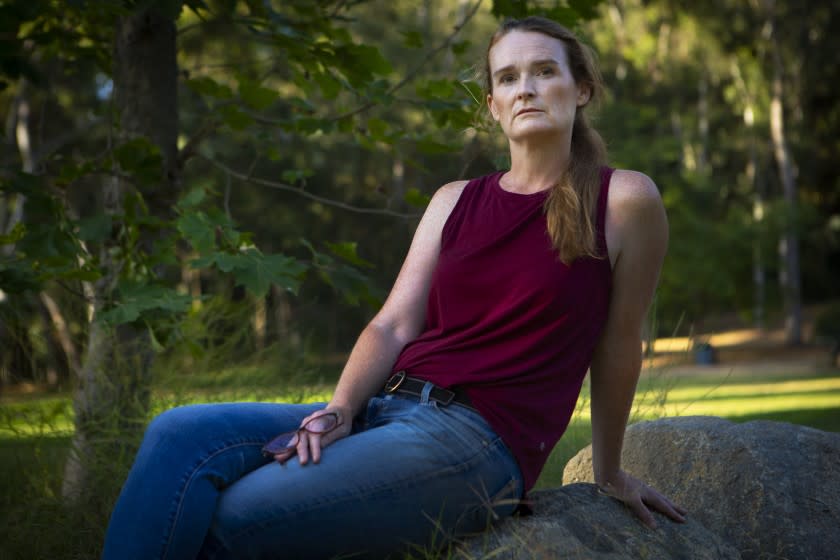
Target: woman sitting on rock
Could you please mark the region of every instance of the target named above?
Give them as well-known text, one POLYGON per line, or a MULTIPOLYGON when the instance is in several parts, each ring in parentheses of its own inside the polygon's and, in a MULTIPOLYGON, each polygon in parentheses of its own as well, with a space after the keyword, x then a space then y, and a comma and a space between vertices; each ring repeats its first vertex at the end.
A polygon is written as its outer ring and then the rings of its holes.
POLYGON ((603 490, 628 505, 646 524, 654 526, 653 509, 681 522, 683 510, 619 467, 623 436, 641 365, 640 332, 666 250, 668 231, 662 202, 653 181, 639 172, 607 168, 603 141, 587 122, 584 110, 602 91, 600 76, 587 49, 567 29, 547 19, 530 18, 505 22, 491 39, 486 60, 487 106, 509 141, 511 169, 441 186, 429 204, 387 301, 357 340, 329 404, 240 403, 186 406, 164 412, 151 423, 108 526, 104 555, 106 559, 155 558, 328 558, 343 554, 374 558, 445 545, 452 539, 485 529, 491 520, 510 515, 533 484, 570 419, 587 370, 591 371, 591 408, 595 480, 603 490))

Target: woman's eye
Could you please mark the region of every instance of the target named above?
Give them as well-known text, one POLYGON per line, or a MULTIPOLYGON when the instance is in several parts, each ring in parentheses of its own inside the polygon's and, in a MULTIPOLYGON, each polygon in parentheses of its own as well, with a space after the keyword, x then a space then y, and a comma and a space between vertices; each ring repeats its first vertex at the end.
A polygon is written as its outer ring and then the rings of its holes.
POLYGON ((548 76, 553 75, 554 72, 552 68, 547 68, 539 69, 538 75, 544 76, 548 76))
POLYGON ((513 82, 515 80, 514 79, 513 75, 504 75, 499 79, 500 83, 504 84, 513 82))

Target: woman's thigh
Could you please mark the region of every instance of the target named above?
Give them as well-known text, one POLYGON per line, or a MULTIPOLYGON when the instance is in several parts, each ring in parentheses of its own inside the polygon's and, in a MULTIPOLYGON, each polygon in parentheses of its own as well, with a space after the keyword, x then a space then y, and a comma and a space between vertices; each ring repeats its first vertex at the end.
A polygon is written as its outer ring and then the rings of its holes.
POLYGON ((170 409, 154 419, 146 430, 145 436, 112 514, 105 541, 105 558, 194 558, 205 537, 220 491, 250 471, 269 462, 261 454, 261 446, 276 433, 296 429, 305 416, 325 405, 293 405, 262 403, 226 403, 206 405, 192 405, 170 409))
POLYGON ((320 464, 300 465, 294 458, 283 466, 273 463, 257 469, 230 486, 221 495, 204 552, 209 558, 327 558, 350 553, 377 558, 411 546, 426 548, 440 546, 456 535, 483 530, 494 517, 508 515, 517 505, 522 485, 519 469, 506 447, 477 414, 455 405, 446 407, 389 397, 371 399, 368 408, 366 429, 325 448, 320 464))

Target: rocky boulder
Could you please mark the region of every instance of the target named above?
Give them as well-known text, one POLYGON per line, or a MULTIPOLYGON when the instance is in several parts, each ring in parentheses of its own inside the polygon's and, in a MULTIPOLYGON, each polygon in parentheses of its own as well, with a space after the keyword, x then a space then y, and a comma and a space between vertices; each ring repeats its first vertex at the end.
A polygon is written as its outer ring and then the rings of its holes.
MULTIPOLYGON (((801 560, 840 558, 840 434, 779 422, 759 421, 738 424, 714 417, 681 417, 634 424, 627 429, 622 458, 623 467, 632 474, 648 482, 689 510, 689 516, 736 547, 744 560, 774 559, 801 560)), ((564 484, 592 480, 591 450, 589 446, 571 460, 564 471, 564 484)))
POLYGON ((643 525, 628 508, 616 500, 601 493, 594 484, 574 484, 555 489, 531 492, 534 515, 508 518, 483 535, 468 540, 454 556, 461 559, 493 558, 493 560, 544 560, 563 559, 610 560, 715 560, 740 559, 738 551, 694 520, 679 525, 662 516, 658 517, 658 528, 653 530, 643 525))

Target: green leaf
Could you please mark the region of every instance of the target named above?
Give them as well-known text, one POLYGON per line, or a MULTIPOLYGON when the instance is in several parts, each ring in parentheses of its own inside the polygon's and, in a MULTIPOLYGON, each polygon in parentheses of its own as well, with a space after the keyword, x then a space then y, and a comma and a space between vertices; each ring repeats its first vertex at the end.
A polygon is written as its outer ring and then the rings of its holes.
POLYGON ((155 353, 160 353, 165 350, 164 346, 160 343, 154 332, 154 330, 147 322, 146 325, 151 345, 152 348, 155 353))
POLYGON ((214 265, 215 261, 215 253, 210 255, 204 255, 191 260, 189 263, 192 269, 197 269, 208 268, 214 265))
POLYGON ((179 216, 176 221, 176 228, 187 240, 199 254, 205 254, 211 252, 215 247, 215 228, 206 215, 202 212, 193 212, 195 213, 186 214, 179 216))
POLYGON ((7 245, 14 244, 21 240, 24 236, 26 232, 26 225, 22 222, 18 222, 12 229, 8 234, 0 234, 0 245, 7 245))
POLYGON ((235 253, 219 252, 195 259, 190 263, 193 268, 203 268, 214 265, 222 272, 232 274, 236 282, 244 286, 249 292, 257 297, 264 297, 271 284, 275 284, 289 291, 296 293, 307 267, 292 257, 280 254, 265 255, 257 249, 252 247, 235 253))
POLYGON ((415 187, 411 187, 405 192, 404 199, 410 205, 420 208, 425 208, 429 203, 432 197, 427 194, 423 193, 415 187))
POLYGON ((143 184, 153 184, 158 182, 162 176, 163 160, 159 148, 145 137, 136 137, 122 144, 114 150, 113 155, 121 169, 129 173, 143 184))
POLYGON ((314 134, 320 131, 326 133, 332 130, 335 125, 326 119, 322 119, 310 117, 303 117, 294 119, 294 127, 297 132, 305 135, 314 134))
POLYGON ((113 307, 97 314, 96 319, 109 324, 115 325, 133 322, 139 319, 143 313, 156 310, 172 313, 182 313, 188 310, 192 301, 191 296, 178 293, 175 289, 157 284, 143 283, 132 281, 121 281, 115 293, 115 300, 113 307))
POLYGON ((364 61, 366 68, 370 70, 373 74, 384 76, 389 74, 393 71, 391 64, 384 58, 379 49, 371 45, 355 45, 354 48, 357 59, 364 61))
POLYGON ((218 111, 224 121, 231 129, 238 130, 243 130, 254 123, 254 119, 235 106, 228 105, 218 108, 218 111))
POLYGON ((127 170, 132 170, 142 166, 147 159, 154 157, 160 158, 160 152, 157 146, 146 138, 142 137, 137 137, 126 142, 120 145, 114 150, 113 154, 122 169, 127 170))
POLYGON ((569 28, 573 27, 582 19, 578 11, 570 7, 563 6, 559 6, 545 11, 545 16, 569 28))
POLYGON ((357 269, 346 265, 339 265, 328 268, 323 268, 319 270, 319 274, 323 280, 335 289, 344 299, 348 303, 352 305, 358 305, 362 299, 373 306, 381 304, 381 296, 378 291, 372 288, 369 279, 357 269))
POLYGON ((346 133, 350 133, 354 130, 355 122, 353 116, 340 119, 337 122, 337 128, 339 132, 346 133))
POLYGON ((292 257, 278 254, 270 255, 264 255, 256 249, 250 249, 239 255, 237 264, 234 270, 234 276, 238 282, 245 286, 248 291, 257 297, 264 297, 271 284, 276 284, 289 291, 296 293, 299 288, 302 276, 307 267, 292 257))
POLYGON ((416 141, 416 146, 422 153, 430 155, 443 154, 451 153, 457 149, 453 146, 448 145, 426 138, 421 138, 416 141))
POLYGON ((320 89, 325 99, 330 100, 335 99, 341 91, 343 85, 328 72, 313 72, 312 77, 320 89))
POLYGON ((366 268, 373 268, 374 265, 358 256, 357 251, 357 242, 345 242, 333 243, 327 242, 326 245, 333 254, 349 262, 354 265, 366 268))
POLYGON ((482 86, 477 82, 473 80, 463 80, 459 83, 466 91, 476 104, 482 106, 484 105, 484 92, 482 86))
POLYGON ((387 140, 388 123, 381 119, 374 117, 367 120, 367 129, 371 137, 377 140, 387 140))
POLYGON ((234 97, 233 93, 230 87, 219 83, 208 77, 201 77, 199 78, 191 79, 187 81, 187 85, 190 89, 199 94, 219 99, 228 100, 234 97))
POLYGON ((589 20, 594 19, 598 17, 598 6, 603 3, 603 0, 568 0, 569 5, 582 19, 589 20))
POLYGON ((41 282, 28 262, 22 261, 5 262, 0 259, 0 289, 7 294, 14 294, 40 290, 41 282))
POLYGON ((418 95, 424 98, 429 99, 441 98, 446 99, 452 97, 455 91, 455 82, 447 79, 433 79, 425 82, 421 82, 416 85, 415 89, 418 95))
POLYGON ((197 207, 206 197, 206 190, 200 187, 196 187, 191 189, 178 201, 177 206, 180 210, 188 210, 197 207))
POLYGON ((241 77, 239 80, 239 95, 243 102, 254 110, 261 111, 266 109, 276 101, 279 95, 276 91, 262 86, 256 82, 247 78, 241 77))
POLYGON ((452 50, 455 55, 462 55, 468 50, 471 45, 470 41, 464 40, 453 43, 452 50))
POLYGON ((390 64, 382 55, 377 48, 368 45, 346 44, 336 48, 335 58, 340 67, 341 71, 347 78, 351 86, 360 88, 368 85, 373 79, 375 75, 386 75, 391 73, 392 69, 390 64))
POLYGON ((166 18, 174 21, 178 19, 182 10, 183 0, 154 0, 154 6, 159 13, 166 18))
POLYGON ((507 17, 514 18, 521 18, 528 15, 528 0, 493 0, 492 9, 492 14, 499 19, 507 17))
MULTIPOLYGON (((381 306, 381 301, 384 296, 362 272, 352 266, 338 263, 332 256, 318 252, 307 240, 301 238, 301 243, 312 253, 312 264, 324 282, 331 286, 351 305, 358 305, 360 300, 364 300, 373 307, 381 306)), ((343 259, 358 265, 367 267, 371 265, 356 255, 356 243, 341 243, 327 244, 331 252, 343 259)))
POLYGON ((403 37, 403 45, 408 48, 413 48, 415 49, 422 48, 424 44, 423 37, 421 33, 416 31, 406 31, 402 32, 403 37))
POLYGON ((63 165, 62 166, 58 176, 55 180, 57 185, 64 187, 96 170, 97 165, 93 162, 87 162, 77 163, 72 161, 63 165))
POLYGON ((303 180, 314 175, 314 171, 307 169, 293 169, 289 170, 284 170, 281 175, 281 178, 284 182, 293 184, 303 180))
POLYGON ((220 253, 216 253, 215 258, 215 264, 222 272, 229 273, 238 267, 247 268, 243 255, 239 254, 220 253))
POLYGON ((112 226, 112 217, 106 214, 102 214, 79 220, 78 225, 78 230, 77 235, 82 241, 93 242, 103 241, 109 237, 112 226))

